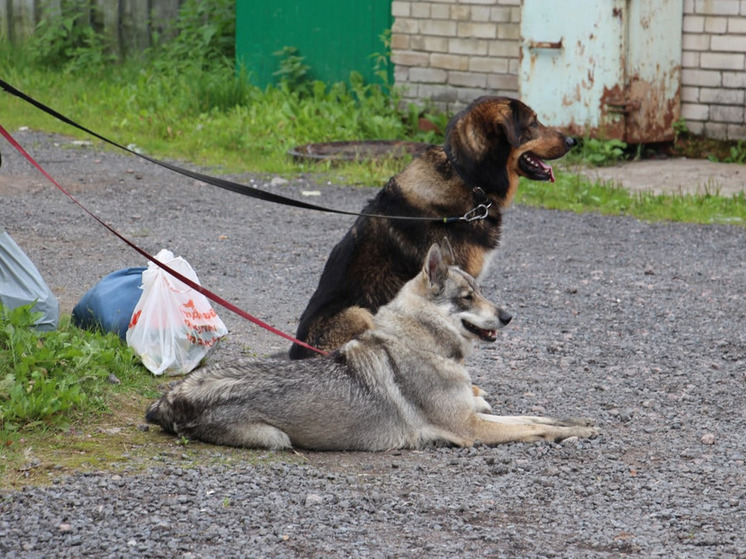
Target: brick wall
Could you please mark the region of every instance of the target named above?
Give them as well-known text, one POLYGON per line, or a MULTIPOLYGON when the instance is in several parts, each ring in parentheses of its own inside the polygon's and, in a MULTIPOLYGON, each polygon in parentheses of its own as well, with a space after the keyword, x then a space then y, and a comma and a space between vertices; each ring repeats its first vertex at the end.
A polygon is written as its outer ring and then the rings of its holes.
MULTIPOLYGON (((519 96, 518 67, 521 9, 520 0, 393 0, 392 5, 394 20, 392 31, 392 60, 395 65, 395 83, 405 89, 405 100, 420 103, 429 99, 439 109, 454 112, 480 95, 489 94, 519 96)), ((684 0, 681 106, 683 118, 691 132, 719 139, 746 139, 746 0, 684 0)))
POLYGON ((490 94, 518 96, 518 67, 520 24, 520 0, 446 0, 416 1, 394 0, 391 7, 394 20, 392 31, 392 61, 395 65, 395 83, 405 88, 405 99, 420 103, 424 100, 431 100, 439 109, 455 112, 480 95, 490 94))
POLYGON ((692 132, 716 139, 746 139, 746 0, 685 0, 682 41, 682 116, 692 132))

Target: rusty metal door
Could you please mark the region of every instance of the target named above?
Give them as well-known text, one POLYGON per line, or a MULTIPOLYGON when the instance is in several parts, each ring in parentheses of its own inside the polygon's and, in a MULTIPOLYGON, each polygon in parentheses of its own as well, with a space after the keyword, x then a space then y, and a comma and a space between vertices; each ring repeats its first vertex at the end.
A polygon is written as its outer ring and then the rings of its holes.
POLYGON ((519 82, 522 100, 536 110, 543 122, 566 129, 570 134, 619 139, 632 143, 667 141, 673 138, 673 125, 680 113, 681 32, 683 2, 678 0, 565 0, 560 3, 550 0, 522 0, 521 43, 519 82))

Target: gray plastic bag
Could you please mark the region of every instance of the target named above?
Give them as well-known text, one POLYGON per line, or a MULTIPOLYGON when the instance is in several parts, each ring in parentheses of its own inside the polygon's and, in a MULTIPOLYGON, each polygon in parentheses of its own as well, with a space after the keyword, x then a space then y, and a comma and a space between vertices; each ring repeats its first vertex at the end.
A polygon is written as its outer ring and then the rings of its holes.
POLYGON ((43 331, 55 330, 58 326, 59 316, 59 303, 41 276, 37 268, 5 230, 0 226, 0 303, 7 309, 11 309, 37 302, 31 311, 43 313, 36 323, 36 329, 43 331))

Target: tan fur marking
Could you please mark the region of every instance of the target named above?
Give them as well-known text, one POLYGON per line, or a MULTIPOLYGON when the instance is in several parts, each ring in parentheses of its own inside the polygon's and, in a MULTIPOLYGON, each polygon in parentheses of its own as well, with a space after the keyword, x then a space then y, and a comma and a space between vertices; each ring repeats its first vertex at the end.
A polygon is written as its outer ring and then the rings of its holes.
MULTIPOLYGON (((324 351, 331 351, 337 348, 366 331, 372 329, 374 325, 373 319, 373 315, 369 310, 356 306, 352 306, 337 314, 332 320, 325 322, 326 326, 333 325, 332 327, 318 333, 319 342, 316 347, 324 351)), ((312 335, 317 335, 313 331, 312 335)))

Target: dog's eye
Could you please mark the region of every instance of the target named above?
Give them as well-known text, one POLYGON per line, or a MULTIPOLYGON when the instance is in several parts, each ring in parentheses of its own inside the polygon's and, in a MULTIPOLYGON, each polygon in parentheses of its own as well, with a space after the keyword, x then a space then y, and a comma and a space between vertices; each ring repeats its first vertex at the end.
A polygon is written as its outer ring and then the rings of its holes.
POLYGON ((539 126, 539 124, 537 120, 532 120, 529 126, 532 128, 538 128, 539 126))
POLYGON ((467 301, 471 301, 474 299, 474 295, 473 292, 466 292, 461 294, 461 299, 467 301))

